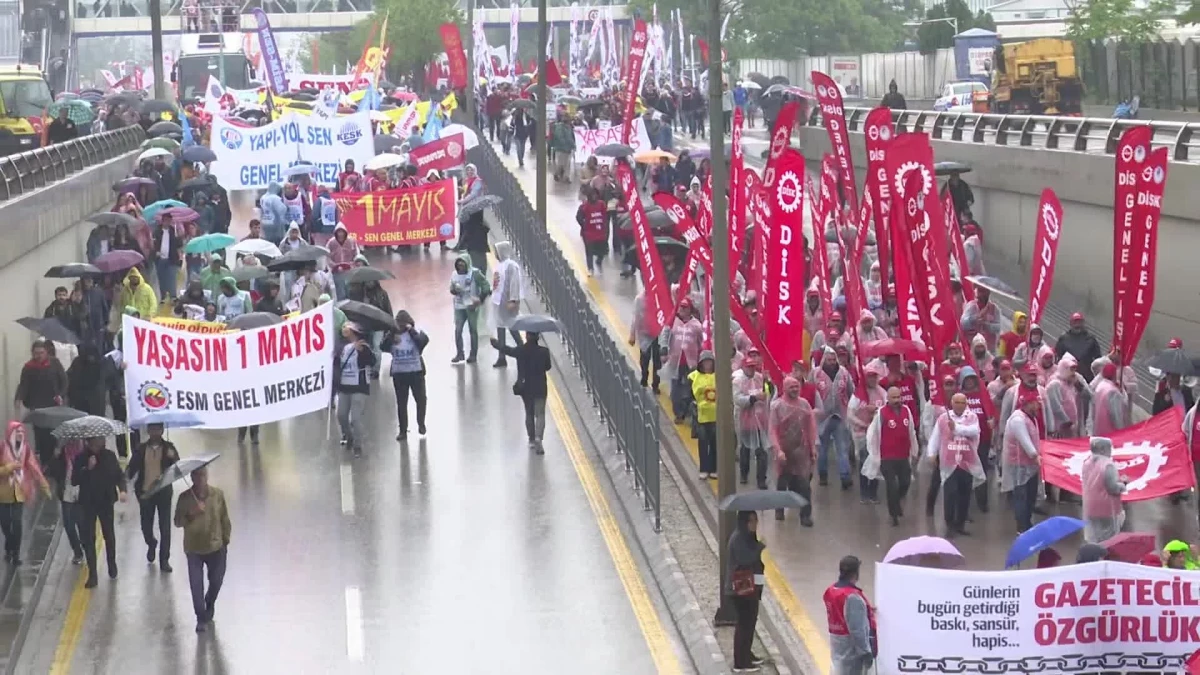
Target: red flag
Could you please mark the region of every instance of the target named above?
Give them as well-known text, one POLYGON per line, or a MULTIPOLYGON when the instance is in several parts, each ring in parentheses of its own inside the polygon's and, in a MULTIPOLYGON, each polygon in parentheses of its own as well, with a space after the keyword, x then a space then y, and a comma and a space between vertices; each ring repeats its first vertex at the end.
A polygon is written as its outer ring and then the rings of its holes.
MULTIPOLYGON (((697 269, 701 263, 701 259, 695 247, 689 249, 675 294, 673 301, 673 306, 677 308, 683 299, 687 297, 691 286, 696 277, 697 269)), ((711 266, 708 273, 711 274, 711 266)))
POLYGON ((853 217, 857 217, 859 204, 854 170, 841 94, 837 86, 829 76, 819 71, 812 71, 811 76, 816 89, 817 99, 821 110, 822 118, 830 139, 833 153, 839 170, 838 177, 847 198, 853 217))
POLYGON ((545 78, 547 87, 554 87, 560 85, 563 81, 562 76, 554 60, 549 58, 546 62, 546 69, 545 78))
POLYGON ((814 194, 811 177, 807 172, 805 176, 806 192, 808 193, 812 218, 814 240, 811 245, 813 272, 812 276, 816 281, 821 300, 822 326, 828 326, 829 320, 830 308, 832 301, 829 280, 829 266, 826 253, 823 219, 823 215, 820 211, 819 201, 814 194))
POLYGON ((729 172, 728 207, 729 236, 728 245, 730 263, 729 268, 730 276, 729 281, 732 285, 741 266, 744 242, 746 201, 743 184, 744 159, 741 144, 741 137, 744 120, 741 108, 736 108, 733 114, 732 131, 732 156, 729 172))
POLYGON ((889 208, 890 216, 889 231, 895 281, 895 289, 897 313, 900 327, 900 335, 905 338, 929 346, 930 342, 915 297, 912 272, 912 267, 908 262, 907 245, 903 238, 906 231, 903 221, 904 215, 897 202, 894 208, 889 208))
POLYGON ((951 194, 948 188, 943 190, 942 203, 946 231, 953 245, 953 251, 958 267, 960 280, 966 302, 972 302, 975 298, 975 293, 972 284, 964 278, 970 274, 967 264, 967 260, 961 232, 951 194))
POLYGON ((1033 265, 1029 295, 1030 299, 1028 321, 1030 325, 1039 323, 1045 307, 1049 303, 1053 281, 1057 248, 1061 233, 1063 210, 1054 190, 1047 188, 1042 191, 1038 212, 1037 229, 1033 251, 1033 265))
POLYGON ((468 87, 469 71, 470 71, 462 43, 459 28, 456 23, 445 23, 440 26, 440 34, 447 57, 447 63, 449 70, 448 78, 452 88, 457 89, 468 87))
POLYGON ((765 260, 767 287, 773 290, 772 313, 759 313, 764 322, 767 349, 779 364, 787 365, 803 357, 803 345, 800 336, 803 330, 803 288, 805 272, 803 229, 804 198, 803 177, 805 173, 804 156, 789 147, 775 162, 777 177, 762 203, 764 219, 769 222, 770 239, 765 260))
MULTIPOLYGON (((1195 482, 1188 445, 1182 431, 1183 411, 1179 406, 1174 406, 1145 421, 1110 434, 1113 446, 1112 456, 1122 480, 1126 482, 1126 491, 1121 498, 1125 502, 1143 501, 1167 496, 1193 487, 1195 482)), ((1059 440, 1049 439, 1041 441, 1042 473, 1046 482, 1078 494, 1082 494, 1082 469, 1084 462, 1090 454, 1089 439, 1085 437, 1059 440)))
POLYGON ((767 375, 777 386, 781 386, 784 374, 780 367, 764 343, 758 332, 752 329, 753 322, 747 314, 736 294, 730 289, 728 294, 730 298, 730 310, 731 318, 744 328, 745 332, 753 347, 757 349, 763 361, 764 369, 767 375))
MULTIPOLYGON (((676 234, 690 247, 695 247, 698 241, 705 249, 710 249, 695 222, 682 202, 671 193, 659 192, 652 195, 652 200, 663 210, 676 226, 676 234)), ((711 261, 711 250, 707 256, 711 261)))
POLYGON ((623 94, 625 98, 623 136, 622 143, 628 145, 635 111, 635 103, 641 89, 641 72, 647 44, 647 30, 646 23, 640 19, 634 19, 634 28, 631 39, 629 56, 623 83, 623 94))
POLYGON ((1115 156, 1113 284, 1114 309, 1113 344, 1123 348, 1130 324, 1132 303, 1138 265, 1134 218, 1140 171, 1149 157, 1152 131, 1148 126, 1135 126, 1126 130, 1118 142, 1115 156))
POLYGON ((709 47, 707 41, 701 38, 697 38, 695 42, 700 52, 702 63, 707 66, 709 59, 709 47))
MULTIPOLYGON (((863 359, 858 333, 858 327, 861 314, 864 307, 860 299, 865 295, 860 271, 861 267, 859 261, 853 259, 853 255, 847 260, 848 251, 842 238, 841 228, 834 228, 838 235, 838 246, 846 263, 844 269, 846 308, 846 326, 851 338, 851 345, 853 352, 853 364, 855 387, 855 394, 863 401, 867 400, 863 359)), ((859 235, 860 239, 866 237, 864 233, 859 235)))
POLYGON ((645 288, 647 334, 657 335, 669 320, 669 313, 672 308, 669 285, 664 272, 662 263, 641 202, 636 180, 631 169, 624 163, 617 163, 617 177, 623 192, 633 228, 634 240, 638 255, 643 282, 645 288))
POLYGON ((887 149, 893 134, 893 126, 890 108, 879 107, 868 113, 864 125, 865 142, 867 153, 868 169, 864 189, 870 199, 872 205, 881 279, 884 286, 884 296, 888 295, 887 284, 890 277, 889 268, 892 258, 888 232, 889 230, 891 206, 891 189, 888 179, 886 164, 887 149))
POLYGON ((746 282, 757 290, 758 305, 760 314, 765 314, 771 311, 770 296, 765 264, 768 243, 767 234, 769 228, 764 214, 765 198, 762 188, 762 182, 757 173, 751 168, 745 167, 743 173, 745 177, 745 194, 749 202, 750 210, 750 224, 755 228, 750 246, 750 277, 746 282))
POLYGON ((698 221, 697 226, 702 236, 711 242, 713 225, 712 220, 712 196, 711 173, 706 178, 702 187, 698 221))
POLYGON ((1164 147, 1151 151, 1146 165, 1140 170, 1134 217, 1134 242, 1136 254, 1134 258, 1132 285, 1129 328, 1121 345, 1121 353, 1132 358, 1148 325, 1154 302, 1156 286, 1158 227, 1167 175, 1167 149, 1164 147))

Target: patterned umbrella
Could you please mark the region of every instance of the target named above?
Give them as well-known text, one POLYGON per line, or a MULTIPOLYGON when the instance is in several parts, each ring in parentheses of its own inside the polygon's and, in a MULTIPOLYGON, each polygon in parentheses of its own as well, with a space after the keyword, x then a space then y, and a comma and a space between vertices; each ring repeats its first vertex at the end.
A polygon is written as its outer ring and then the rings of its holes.
POLYGON ((39 408, 28 411, 22 421, 35 427, 53 430, 68 421, 85 417, 88 413, 66 406, 54 406, 43 408, 39 408))
POLYGON ((65 422, 52 431, 53 435, 60 440, 96 438, 127 434, 130 430, 124 422, 93 415, 86 416, 65 422))
POLYGON ((478 212, 482 211, 486 208, 500 203, 504 200, 496 195, 487 194, 475 198, 461 205, 458 219, 462 220, 478 212))
POLYGON ((173 222, 182 223, 186 223, 198 220, 199 214, 193 209, 186 207, 171 207, 158 214, 158 219, 161 219, 163 215, 171 216, 173 222))
POLYGON ((153 221, 160 210, 178 207, 183 208, 188 206, 184 202, 173 199, 166 199, 154 202, 143 209, 143 218, 147 221, 153 221))
POLYGON ((90 125, 94 117, 91 106, 87 101, 76 99, 64 99, 53 103, 49 106, 48 113, 51 117, 57 117, 61 108, 66 107, 68 114, 68 118, 78 126, 85 125, 90 125))

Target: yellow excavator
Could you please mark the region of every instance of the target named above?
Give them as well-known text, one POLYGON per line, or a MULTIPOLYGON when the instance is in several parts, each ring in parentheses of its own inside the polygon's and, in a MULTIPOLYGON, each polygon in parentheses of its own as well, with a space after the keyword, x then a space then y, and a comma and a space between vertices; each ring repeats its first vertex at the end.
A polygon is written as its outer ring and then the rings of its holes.
POLYGON ((1076 62, 1074 46, 1069 40, 1043 38, 1014 44, 1003 44, 996 47, 989 104, 990 112, 1007 114, 1082 116, 1083 86, 1076 62))

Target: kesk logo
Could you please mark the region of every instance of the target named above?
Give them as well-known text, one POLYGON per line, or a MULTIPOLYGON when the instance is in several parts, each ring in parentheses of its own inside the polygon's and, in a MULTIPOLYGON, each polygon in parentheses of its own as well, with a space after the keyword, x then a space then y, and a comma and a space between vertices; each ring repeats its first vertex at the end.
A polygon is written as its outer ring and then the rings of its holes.
POLYGON ((240 148, 243 142, 243 137, 240 131, 231 127, 227 127, 221 131, 220 138, 223 145, 229 149, 234 150, 240 148))
POLYGON ((448 237, 454 235, 454 227, 452 223, 443 223, 438 227, 439 236, 448 237))
MULTIPOLYGON (((1136 492, 1147 488, 1150 483, 1161 476, 1161 470, 1168 463, 1167 448, 1160 443, 1144 441, 1134 443, 1127 442, 1119 446, 1115 446, 1112 451, 1112 459, 1123 478, 1128 479, 1126 486, 1127 492, 1136 492), (1140 472, 1136 470, 1140 466, 1140 472)), ((1075 453, 1063 463, 1069 474, 1073 476, 1082 477, 1082 469, 1084 462, 1091 454, 1089 448, 1075 453)))
POLYGON ((799 177, 793 171, 787 171, 780 177, 777 189, 777 200, 780 207, 785 213, 794 213, 799 209, 802 203, 802 190, 799 177))
POLYGON ((141 406, 148 412, 157 412, 162 411, 168 408, 170 403, 169 396, 169 392, 166 387, 159 383, 154 381, 147 381, 140 386, 138 394, 138 400, 141 406))
POLYGON ((339 130, 337 136, 337 140, 348 146, 353 146, 362 138, 363 134, 358 124, 352 121, 347 121, 339 130))

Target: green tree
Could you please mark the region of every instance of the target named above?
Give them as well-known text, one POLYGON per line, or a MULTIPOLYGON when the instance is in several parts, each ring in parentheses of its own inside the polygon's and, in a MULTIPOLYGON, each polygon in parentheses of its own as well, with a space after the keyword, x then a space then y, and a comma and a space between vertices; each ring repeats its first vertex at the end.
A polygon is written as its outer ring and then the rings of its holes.
POLYGON ((941 49, 953 47, 955 33, 960 33, 973 28, 978 28, 995 31, 995 23, 991 15, 981 11, 974 16, 963 0, 948 0, 944 3, 935 5, 927 10, 923 20, 917 31, 919 49, 921 53, 929 54, 941 49))
POLYGON ((1151 0, 1145 4, 1132 0, 1082 0, 1070 4, 1071 13, 1068 19, 1067 37, 1078 42, 1115 38, 1127 43, 1140 43, 1150 41, 1159 35, 1159 21, 1172 17, 1175 12, 1176 3, 1171 0, 1151 0))
MULTIPOLYGON (((439 28, 441 24, 449 22, 458 23, 464 39, 469 39, 469 33, 463 26, 464 19, 455 0, 376 0, 374 14, 348 31, 322 35, 318 41, 319 60, 321 64, 355 64, 360 60, 367 36, 374 32, 373 44, 378 44, 378 33, 386 15, 387 23, 386 45, 391 49, 386 74, 389 79, 397 79, 402 75, 410 75, 421 72, 424 65, 437 54, 443 51, 439 28)), ((301 55, 301 63, 311 69, 313 57, 310 52, 301 55)))

